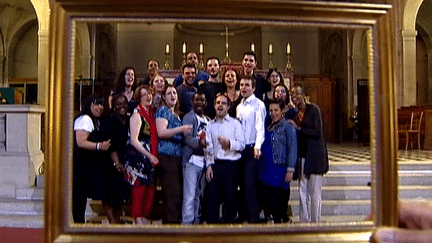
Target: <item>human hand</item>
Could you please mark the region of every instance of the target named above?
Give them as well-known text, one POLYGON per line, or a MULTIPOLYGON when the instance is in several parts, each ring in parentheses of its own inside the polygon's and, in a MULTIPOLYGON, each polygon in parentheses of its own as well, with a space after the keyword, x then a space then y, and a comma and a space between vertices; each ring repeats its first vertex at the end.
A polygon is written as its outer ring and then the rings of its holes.
POLYGON ((424 201, 414 201, 404 200, 399 202, 399 228, 380 228, 371 235, 371 242, 382 242, 405 243, 417 243, 430 242, 432 238, 432 202, 424 201))
POLYGON ((112 140, 110 139, 107 140, 102 142, 99 142, 99 146, 100 150, 105 151, 107 151, 111 145, 110 141, 112 140))
POLYGON ((285 176, 285 182, 288 182, 286 183, 293 181, 293 172, 287 172, 285 176))
POLYGON ((222 145, 222 149, 227 150, 231 149, 230 148, 230 140, 224 136, 223 135, 219 135, 218 138, 219 143, 222 145))
POLYGON ((123 165, 119 162, 116 162, 115 164, 114 162, 115 168, 118 172, 122 172, 124 169, 123 165))
POLYGON ((149 157, 149 159, 153 166, 155 166, 159 164, 159 161, 157 157, 151 154, 149 157))
POLYGON ((206 148, 208 144, 206 141, 206 137, 204 136, 200 136, 200 138, 199 143, 202 148, 206 148))
POLYGON ((213 178, 213 173, 212 166, 208 166, 206 169, 206 178, 209 183, 213 178))
POLYGON ((192 131, 193 126, 189 124, 185 125, 182 126, 182 131, 184 135, 187 135, 191 133, 192 131))
POLYGON ((261 150, 258 148, 254 148, 254 157, 255 159, 259 159, 261 155, 261 150))

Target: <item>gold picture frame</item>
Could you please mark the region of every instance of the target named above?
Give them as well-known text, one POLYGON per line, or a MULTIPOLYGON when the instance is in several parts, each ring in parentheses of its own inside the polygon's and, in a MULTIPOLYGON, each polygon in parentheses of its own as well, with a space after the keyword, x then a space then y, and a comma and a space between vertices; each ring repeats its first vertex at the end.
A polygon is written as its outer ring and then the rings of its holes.
POLYGON ((190 1, 162 0, 148 0, 144 1, 128 0, 51 0, 51 9, 48 98, 46 146, 47 175, 45 206, 46 242, 53 242, 367 242, 372 232, 376 227, 397 225, 396 207, 397 195, 397 160, 396 131, 394 67, 394 39, 391 4, 344 3, 327 2, 270 0, 194 0, 190 1), (208 22, 221 23, 227 22, 254 23, 265 25, 323 26, 332 27, 355 28, 359 27, 368 29, 368 41, 369 73, 372 174, 372 201, 373 221, 346 223, 337 223, 301 224, 289 226, 251 225, 226 226, 218 225, 188 226, 172 225, 147 226, 99 225, 83 225, 73 224, 69 214, 71 206, 71 179, 73 136, 72 122, 73 118, 74 42, 75 22, 81 20, 98 22, 111 21, 130 21, 134 22, 149 19, 163 21, 208 22))

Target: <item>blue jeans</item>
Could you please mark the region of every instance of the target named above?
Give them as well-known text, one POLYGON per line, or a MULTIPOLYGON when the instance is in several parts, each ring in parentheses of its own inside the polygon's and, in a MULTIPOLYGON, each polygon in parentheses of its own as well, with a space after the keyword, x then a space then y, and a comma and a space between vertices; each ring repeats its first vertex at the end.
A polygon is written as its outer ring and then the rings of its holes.
POLYGON ((191 163, 187 163, 187 164, 183 166, 183 193, 182 216, 182 224, 196 224, 200 222, 199 216, 200 203, 200 199, 203 192, 205 182, 204 178, 203 168, 191 163))

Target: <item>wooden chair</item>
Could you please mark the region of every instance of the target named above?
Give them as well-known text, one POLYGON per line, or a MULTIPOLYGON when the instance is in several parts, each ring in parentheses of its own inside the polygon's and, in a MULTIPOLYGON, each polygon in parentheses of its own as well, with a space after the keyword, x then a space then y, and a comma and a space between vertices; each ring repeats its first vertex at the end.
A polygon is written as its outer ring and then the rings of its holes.
POLYGON ((419 151, 421 148, 421 137, 422 121, 424 113, 423 111, 415 111, 417 112, 412 112, 411 118, 410 129, 409 128, 406 132, 407 143, 406 141, 406 149, 408 149, 408 145, 411 144, 411 148, 414 149, 413 144, 413 142, 415 138, 416 135, 417 137, 417 146, 419 151))
POLYGON ((412 112, 402 111, 404 110, 398 110, 398 135, 399 141, 398 148, 401 149, 403 144, 405 146, 406 151, 408 148, 408 129, 409 131, 411 126, 412 112))

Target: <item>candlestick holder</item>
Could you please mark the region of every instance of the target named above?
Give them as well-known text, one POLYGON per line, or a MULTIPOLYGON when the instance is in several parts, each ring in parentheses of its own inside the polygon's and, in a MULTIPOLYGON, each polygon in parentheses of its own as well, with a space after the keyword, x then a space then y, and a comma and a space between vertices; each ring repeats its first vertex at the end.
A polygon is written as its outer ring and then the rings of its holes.
POLYGON ((199 57, 200 61, 198 67, 199 70, 203 70, 205 69, 204 65, 203 56, 203 52, 201 52, 200 54, 199 52, 199 57))
POLYGON ((274 65, 272 59, 272 53, 267 54, 269 55, 269 63, 268 68, 270 69, 274 69, 274 65))
POLYGON ((288 71, 293 71, 293 67, 291 63, 290 58, 291 54, 287 54, 287 63, 285 69, 288 71))
POLYGON ((164 63, 164 68, 165 70, 169 70, 170 69, 169 56, 170 53, 168 52, 164 54, 166 55, 166 56, 165 65, 164 63))
POLYGON ((181 67, 184 67, 182 66, 186 65, 186 53, 183 53, 182 56, 182 63, 181 67))

